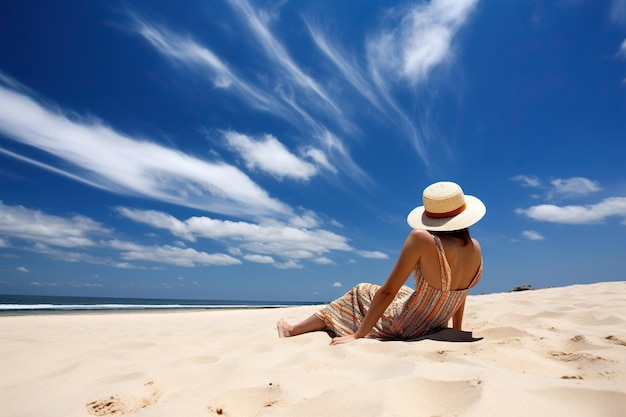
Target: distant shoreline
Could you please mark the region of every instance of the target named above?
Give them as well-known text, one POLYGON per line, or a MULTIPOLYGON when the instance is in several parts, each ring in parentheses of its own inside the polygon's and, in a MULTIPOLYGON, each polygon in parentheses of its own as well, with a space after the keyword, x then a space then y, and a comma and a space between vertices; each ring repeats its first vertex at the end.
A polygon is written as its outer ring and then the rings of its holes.
POLYGON ((282 308, 298 306, 308 306, 325 304, 318 302, 295 302, 261 301, 190 300, 101 297, 44 296, 6 295, 0 295, 0 316, 11 316, 57 314, 132 313, 151 312, 174 312, 197 311, 282 308))

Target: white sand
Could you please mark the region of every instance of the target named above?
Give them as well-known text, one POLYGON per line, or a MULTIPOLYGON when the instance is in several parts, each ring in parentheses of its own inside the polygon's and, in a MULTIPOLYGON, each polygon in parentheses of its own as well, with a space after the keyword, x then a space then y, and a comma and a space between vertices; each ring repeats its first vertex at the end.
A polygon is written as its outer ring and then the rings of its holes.
MULTIPOLYGON (((120 415, 177 417, 198 416, 373 416, 527 416, 626 416, 626 281, 513 293, 469 296, 466 308, 465 328, 481 341, 455 342, 426 339, 414 342, 385 342, 364 339, 345 345, 328 347, 329 337, 323 332, 279 340, 274 323, 281 317, 293 322, 312 314, 316 307, 281 309, 171 313, 92 314, 0 317, 0 415, 4 417, 120 415)), ((459 335, 449 331, 439 337, 448 338, 459 335)))

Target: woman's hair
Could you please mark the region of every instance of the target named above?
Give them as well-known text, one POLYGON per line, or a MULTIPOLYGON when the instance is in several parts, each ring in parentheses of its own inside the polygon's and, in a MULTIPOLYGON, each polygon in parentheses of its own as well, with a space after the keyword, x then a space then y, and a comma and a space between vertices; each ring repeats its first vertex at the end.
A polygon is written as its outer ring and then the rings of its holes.
POLYGON ((452 231, 431 231, 431 233, 441 237, 443 235, 448 236, 462 240, 464 246, 471 242, 471 238, 470 233, 468 228, 452 231))

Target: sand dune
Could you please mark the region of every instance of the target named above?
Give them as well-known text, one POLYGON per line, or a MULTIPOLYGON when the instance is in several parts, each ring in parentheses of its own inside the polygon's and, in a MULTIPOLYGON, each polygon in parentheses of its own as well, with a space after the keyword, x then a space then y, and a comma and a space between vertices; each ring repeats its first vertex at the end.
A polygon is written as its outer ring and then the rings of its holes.
POLYGON ((411 342, 362 340, 346 345, 328 347, 329 338, 324 332, 279 340, 274 324, 281 317, 294 322, 311 314, 316 307, 280 309, 168 313, 93 314, 0 317, 0 415, 7 417, 46 416, 80 417, 97 416, 328 416, 357 417, 403 416, 626 416, 626 282, 612 282, 523 292, 470 296, 466 304, 465 333, 449 330, 411 342))

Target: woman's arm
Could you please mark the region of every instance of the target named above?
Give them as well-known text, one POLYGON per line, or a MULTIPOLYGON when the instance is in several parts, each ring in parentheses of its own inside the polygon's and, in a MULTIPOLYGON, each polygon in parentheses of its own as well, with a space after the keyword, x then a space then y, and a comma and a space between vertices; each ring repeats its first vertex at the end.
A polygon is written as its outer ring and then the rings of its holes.
POLYGON ((433 239, 427 231, 421 230, 413 230, 407 238, 396 263, 390 274, 385 282, 377 291, 373 299, 369 309, 359 327, 354 334, 332 339, 331 344, 337 344, 346 343, 359 338, 365 337, 371 330, 394 298, 397 293, 419 261, 424 244, 426 239, 433 239))
POLYGON ((452 319, 453 327, 452 325, 453 328, 458 330, 462 330, 462 323, 463 319, 464 311, 466 296, 465 296, 461 304, 454 314, 452 319))

